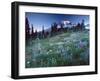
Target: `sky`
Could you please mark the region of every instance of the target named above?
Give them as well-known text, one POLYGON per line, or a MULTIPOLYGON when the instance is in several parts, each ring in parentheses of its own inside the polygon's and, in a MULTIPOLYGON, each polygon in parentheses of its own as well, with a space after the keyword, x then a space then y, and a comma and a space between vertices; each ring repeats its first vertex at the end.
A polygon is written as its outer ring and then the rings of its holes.
POLYGON ((30 28, 33 23, 34 30, 41 31, 43 26, 44 26, 44 29, 47 29, 51 27, 51 24, 55 23, 53 22, 60 23, 62 21, 66 21, 64 20, 69 21, 73 24, 77 24, 78 22, 81 23, 84 18, 85 23, 86 24, 84 25, 89 24, 89 15, 76 15, 72 14, 74 15, 70 14, 57 14, 43 13, 38 13, 30 12, 26 12, 25 15, 25 17, 27 17, 29 21, 30 26, 30 28))

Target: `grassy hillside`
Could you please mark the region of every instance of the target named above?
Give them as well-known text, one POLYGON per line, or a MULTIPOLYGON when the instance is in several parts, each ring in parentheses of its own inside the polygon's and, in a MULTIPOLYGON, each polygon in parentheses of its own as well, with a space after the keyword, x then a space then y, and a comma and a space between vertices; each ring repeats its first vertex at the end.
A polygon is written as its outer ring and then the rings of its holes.
POLYGON ((66 66, 83 65, 88 65, 89 63, 89 32, 87 31, 80 31, 78 32, 69 32, 54 36, 53 37, 49 37, 44 39, 40 39, 38 38, 34 40, 35 39, 30 39, 26 45, 25 51, 26 55, 25 53, 26 56, 25 61, 26 59, 25 66, 26 68, 43 67, 51 67, 62 66, 66 66))

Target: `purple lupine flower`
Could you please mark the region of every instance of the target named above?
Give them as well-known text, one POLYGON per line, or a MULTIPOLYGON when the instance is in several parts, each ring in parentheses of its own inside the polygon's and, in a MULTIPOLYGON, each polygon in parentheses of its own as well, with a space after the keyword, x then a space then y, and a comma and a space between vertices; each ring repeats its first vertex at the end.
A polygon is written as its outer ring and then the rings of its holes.
POLYGON ((87 42, 84 42, 80 41, 79 43, 79 47, 82 48, 86 46, 87 44, 87 42))
POLYGON ((82 41, 79 42, 79 47, 82 48, 84 47, 84 45, 82 41))

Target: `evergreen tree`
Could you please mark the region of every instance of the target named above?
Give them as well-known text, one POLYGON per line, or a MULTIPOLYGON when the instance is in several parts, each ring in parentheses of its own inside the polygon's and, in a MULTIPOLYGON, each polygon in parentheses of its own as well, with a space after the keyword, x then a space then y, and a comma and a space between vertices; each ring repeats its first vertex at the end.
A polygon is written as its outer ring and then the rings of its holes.
POLYGON ((42 26, 42 38, 46 37, 45 36, 44 26, 42 26))
POLYGON ((79 24, 78 22, 76 29, 76 30, 80 30, 81 28, 80 22, 79 24))
POLYGON ((37 34, 38 36, 37 30, 35 30, 34 37, 35 38, 37 38, 37 34))
POLYGON ((64 24, 62 23, 60 23, 60 28, 61 26, 60 31, 64 31, 64 24))
POLYGON ((57 23, 55 21, 54 26, 54 33, 58 32, 57 31, 57 23))
POLYGON ((53 28, 54 28, 52 24, 51 25, 51 32, 50 33, 52 37, 53 35, 53 28))
POLYGON ((34 39, 34 28, 32 24, 31 27, 32 28, 31 31, 31 35, 34 39))
POLYGON ((81 25, 81 29, 85 29, 85 22, 83 18, 81 25))
POLYGON ((26 16, 25 23, 25 30, 26 36, 26 40, 29 39, 30 35, 30 30, 28 18, 26 16))

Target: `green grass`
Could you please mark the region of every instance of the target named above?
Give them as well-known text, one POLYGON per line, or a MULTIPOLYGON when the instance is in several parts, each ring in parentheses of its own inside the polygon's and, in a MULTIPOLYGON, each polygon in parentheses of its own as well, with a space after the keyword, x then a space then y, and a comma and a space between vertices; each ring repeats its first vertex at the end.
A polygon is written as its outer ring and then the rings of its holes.
POLYGON ((25 67, 27 68, 44 67, 51 67, 62 66, 66 66, 83 65, 88 65, 89 63, 89 32, 87 31, 82 31, 80 32, 69 32, 58 35, 48 38, 42 39, 38 39, 38 38, 34 40, 35 39, 30 39, 26 45, 25 51, 26 55, 25 62, 25 67))

